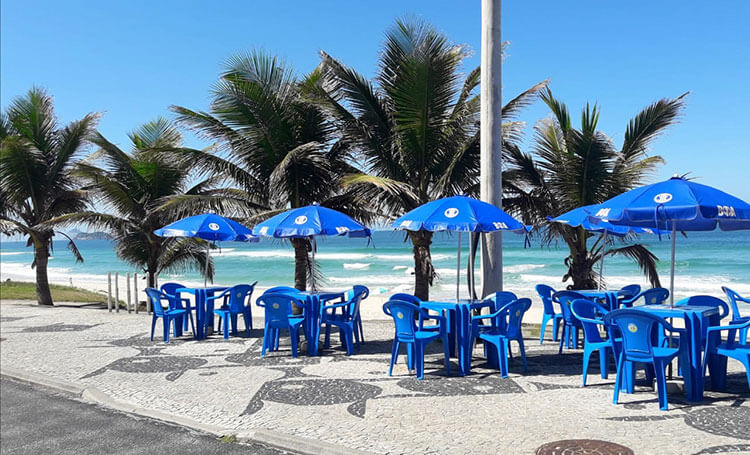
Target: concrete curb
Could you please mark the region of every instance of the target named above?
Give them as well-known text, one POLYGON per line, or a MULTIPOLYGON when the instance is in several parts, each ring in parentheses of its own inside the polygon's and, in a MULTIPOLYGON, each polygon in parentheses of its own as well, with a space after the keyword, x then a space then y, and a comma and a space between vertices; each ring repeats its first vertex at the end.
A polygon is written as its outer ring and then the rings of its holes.
POLYGON ((334 444, 313 439, 289 435, 269 430, 260 429, 256 429, 236 434, 237 440, 241 442, 258 442, 285 450, 293 451, 303 455, 372 455, 371 453, 349 448, 334 444))
POLYGON ((33 385, 38 385, 71 394, 79 397, 85 401, 103 406, 123 412, 159 420, 218 437, 227 436, 235 436, 239 442, 264 444, 303 455, 373 455, 370 453, 348 448, 338 445, 308 438, 293 436, 265 429, 256 429, 240 432, 199 422, 192 419, 138 406, 112 397, 95 387, 87 387, 39 373, 21 370, 15 368, 1 367, 0 375, 33 385))

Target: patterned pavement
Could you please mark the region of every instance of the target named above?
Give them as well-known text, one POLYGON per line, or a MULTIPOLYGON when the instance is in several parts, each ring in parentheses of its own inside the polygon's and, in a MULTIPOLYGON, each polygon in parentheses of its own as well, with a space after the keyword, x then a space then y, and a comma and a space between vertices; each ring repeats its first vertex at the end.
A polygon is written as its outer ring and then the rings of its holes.
MULTIPOLYGON (((359 353, 348 358, 333 337, 333 347, 318 357, 291 358, 287 339, 282 338, 281 350, 260 358, 262 330, 253 330, 250 337, 231 337, 228 341, 217 335, 201 342, 182 337, 167 343, 149 340, 150 316, 123 313, 117 314, 98 309, 43 308, 23 302, 3 301, 0 307, 0 357, 1 365, 43 374, 97 388, 116 399, 142 407, 168 412, 240 433, 252 429, 266 429, 319 440, 374 453, 449 453, 453 454, 540 453, 603 453, 672 454, 750 453, 750 395, 742 367, 730 360, 729 388, 723 392, 707 392, 703 403, 688 403, 677 390, 669 395, 670 411, 659 412, 656 394, 642 381, 633 395, 621 394, 621 405, 611 404, 614 374, 601 380, 596 357, 592 358, 588 386, 581 389, 581 351, 570 350, 558 356, 554 343, 527 340, 528 372, 524 373, 519 361, 512 362, 510 378, 502 379, 497 371, 485 368, 480 346, 475 351, 471 376, 458 377, 455 361, 450 376, 445 376, 438 342, 427 348, 425 380, 417 381, 400 360, 392 377, 387 377, 393 325, 382 321, 365 321, 366 342, 359 353)), ((262 327, 262 320, 255 320, 254 327, 262 327)))

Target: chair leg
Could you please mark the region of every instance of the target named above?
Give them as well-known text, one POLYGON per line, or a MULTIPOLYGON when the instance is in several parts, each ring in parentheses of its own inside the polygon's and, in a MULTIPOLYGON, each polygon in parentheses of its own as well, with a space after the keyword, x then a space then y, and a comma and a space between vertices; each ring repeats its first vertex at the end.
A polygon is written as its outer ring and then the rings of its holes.
POLYGON ((539 342, 540 345, 543 344, 544 336, 546 327, 551 318, 551 316, 545 313, 544 315, 543 313, 543 319, 541 324, 539 342))
POLYGON ((654 366, 657 384, 657 392, 660 410, 666 411, 668 409, 667 394, 667 389, 665 368, 665 364, 660 361, 655 361, 654 366))
POLYGON ((416 368, 417 379, 419 380, 423 379, 424 375, 424 344, 417 342, 415 342, 414 345, 416 368))
POLYGON ((747 343, 747 338, 748 332, 750 328, 746 327, 747 328, 740 329, 739 332, 739 338, 738 342, 743 345, 747 343))
POLYGON ((564 344, 567 342, 566 337, 567 339, 568 328, 567 324, 563 321, 562 322, 562 332, 559 343, 559 347, 558 354, 562 354, 564 344))
POLYGON ((194 336, 195 338, 197 335, 196 328, 194 319, 193 318, 192 313, 191 313, 187 316, 189 316, 190 325, 194 336))
POLYGON ((363 331, 363 323, 360 315, 357 318, 357 324, 359 328, 359 338, 361 343, 364 343, 365 341, 363 331))
POLYGON ((584 345, 583 359, 582 386, 583 387, 587 386, 586 385, 588 368, 589 366, 590 358, 592 351, 588 349, 586 345, 584 345))
POLYGON ((562 323, 560 318, 553 317, 553 341, 558 341, 559 337, 559 331, 561 323, 562 323))
POLYGON ((360 337, 358 327, 355 320, 352 323, 352 331, 354 340, 354 344, 357 351, 359 352, 360 348, 360 337))
POLYGON ((245 323, 247 337, 251 335, 252 325, 252 316, 250 308, 249 307, 244 310, 243 315, 244 321, 245 323))
POLYGON ((415 367, 414 366, 414 343, 408 343, 407 346, 407 368, 412 371, 415 367))
POLYGON ((330 324, 326 324, 325 331, 324 344, 324 348, 328 349, 329 347, 330 349, 330 331, 331 327, 330 324))
POLYGON ((354 346, 354 339, 353 341, 354 336, 353 335, 354 327, 349 328, 348 326, 346 329, 344 329, 345 338, 347 353, 349 356, 353 354, 354 346))
MULTIPOLYGON (((444 350, 444 358, 445 364, 446 374, 450 374, 450 350, 448 338, 447 333, 443 331, 442 338, 442 342, 444 350)), ((749 372, 750 375, 750 369, 749 372)))
POLYGON ((169 337, 170 323, 171 321, 168 316, 167 318, 166 315, 163 319, 164 333, 164 342, 167 343, 169 342, 169 337))
POLYGON ((599 349, 600 370, 600 374, 602 379, 608 379, 608 361, 609 357, 608 355, 609 351, 609 347, 605 346, 599 349))
POLYGON ((261 357, 264 357, 268 346, 271 339, 272 339, 272 335, 270 327, 269 327, 267 323, 264 328, 264 333, 263 337, 262 350, 261 357))
POLYGON ((521 338, 516 341, 518 342, 522 360, 524 372, 528 372, 527 363, 525 349, 524 342, 522 338, 521 338))
POLYGON ((623 376, 623 371, 625 368, 625 362, 624 357, 621 353, 620 359, 617 363, 616 377, 615 382, 613 398, 613 404, 618 404, 619 396, 620 389, 623 376))
MULTIPOLYGON (((229 340, 229 333, 230 329, 231 315, 227 313, 228 314, 225 314, 222 321, 223 327, 223 336, 225 340, 229 340)), ((233 329, 232 331, 236 336, 236 330, 233 329)))
POLYGON ((508 340, 504 338, 496 347, 498 354, 498 362, 502 378, 507 378, 508 376, 509 365, 508 362, 508 340))
POLYGON ((397 361, 399 347, 399 343, 395 338, 393 343, 392 350, 392 355, 388 373, 388 377, 392 375, 393 366, 397 361))
POLYGON ((298 344, 299 332, 297 327, 290 327, 289 329, 292 353, 292 357, 294 358, 298 357, 298 344))
POLYGON ((158 317, 154 314, 152 318, 151 331, 151 341, 153 341, 154 335, 155 327, 158 317))
POLYGON ((237 329, 239 313, 235 314, 229 313, 229 318, 231 322, 232 337, 233 336, 237 336, 237 329))

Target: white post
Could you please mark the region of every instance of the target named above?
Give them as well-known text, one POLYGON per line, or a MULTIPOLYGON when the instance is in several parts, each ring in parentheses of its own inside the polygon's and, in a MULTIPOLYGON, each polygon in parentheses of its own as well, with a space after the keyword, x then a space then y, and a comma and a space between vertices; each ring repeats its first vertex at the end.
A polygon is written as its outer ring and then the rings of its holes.
POLYGON ((116 313, 119 313, 119 308, 120 310, 119 303, 119 272, 115 272, 115 303, 116 313))
POLYGON ((138 276, 137 272, 134 272, 133 277, 133 281, 135 300, 135 312, 139 314, 139 307, 138 286, 138 276))
MULTIPOLYGON (((502 49, 501 26, 501 0, 482 0, 481 19, 481 76, 480 99, 481 120, 480 143, 480 188, 481 200, 502 208, 502 86, 501 77, 502 49)), ((481 257, 482 281, 482 295, 488 295, 503 290, 502 273, 502 233, 498 232, 488 233, 483 236, 481 257)))
POLYGON ((111 312, 112 310, 112 287, 111 276, 111 272, 107 272, 108 282, 107 303, 108 311, 111 312))
POLYGON ((130 274, 131 273, 127 272, 126 277, 127 298, 127 302, 126 305, 128 313, 131 313, 131 289, 130 278, 130 274))

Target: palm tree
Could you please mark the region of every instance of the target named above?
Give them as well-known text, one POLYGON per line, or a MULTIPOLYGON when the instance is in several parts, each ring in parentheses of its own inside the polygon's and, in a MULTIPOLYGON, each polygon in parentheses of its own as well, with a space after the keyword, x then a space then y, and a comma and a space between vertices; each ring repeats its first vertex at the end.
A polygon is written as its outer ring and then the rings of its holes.
POLYGON ((229 197, 218 184, 218 178, 197 179, 185 156, 205 152, 182 148, 182 135, 169 121, 160 118, 141 126, 128 135, 133 145, 130 153, 126 153, 97 132, 91 139, 99 148, 89 159, 79 164, 76 172, 87 184, 86 189, 103 212, 82 210, 50 220, 50 224, 83 224, 107 231, 115 238, 117 257, 142 269, 146 274, 148 287, 156 286, 158 274, 164 271, 197 270, 211 280, 214 272, 213 263, 207 255, 205 241, 193 238, 164 238, 155 235, 153 231, 185 216, 197 214, 207 210, 225 208, 220 202, 229 197))
MULTIPOLYGON (((214 89, 210 112, 201 112, 174 105, 179 121, 220 145, 222 153, 213 155, 195 153, 192 165, 199 169, 230 178, 236 186, 233 193, 237 200, 244 200, 248 223, 260 221, 289 208, 297 208, 317 202, 324 206, 342 211, 363 221, 373 219, 365 203, 341 188, 340 180, 342 176, 355 170, 350 163, 349 151, 337 141, 334 128, 322 109, 304 100, 303 93, 318 82, 319 74, 315 72, 298 80, 290 67, 276 57, 260 51, 231 58, 214 89)), ((309 255, 312 245, 307 238, 291 239, 295 252, 295 288, 305 289, 311 269, 309 255)))
MULTIPOLYGON (((380 58, 378 72, 373 82, 323 52, 321 67, 322 81, 309 96, 327 109, 343 132, 343 140, 361 161, 363 170, 346 176, 344 182, 346 187, 374 204, 378 212, 392 219, 431 200, 463 193, 477 195, 479 191, 479 97, 476 92, 480 81, 480 69, 476 68, 462 79, 461 65, 468 52, 465 48, 450 43, 446 37, 425 23, 399 20, 387 32, 380 58)), ((429 298, 429 288, 436 276, 430 253, 432 232, 420 231, 407 233, 412 244, 415 267, 415 295, 423 299, 429 298)), ((546 81, 531 88, 508 103, 503 110, 503 118, 513 118, 521 108, 532 102, 539 90, 546 85, 546 81)), ((520 121, 505 124, 503 130, 506 141, 517 139, 522 128, 520 121)))
POLYGON ((582 112, 580 130, 573 127, 566 105, 555 98, 548 88, 541 97, 551 111, 552 117, 537 123, 534 146, 532 153, 524 153, 516 146, 505 149, 507 166, 503 176, 505 208, 522 217, 526 223, 545 227, 542 240, 548 244, 557 239, 565 241, 571 253, 564 261, 568 269, 562 281, 573 280, 570 289, 588 289, 596 287, 598 277, 592 266, 606 255, 624 255, 636 261, 653 286, 660 286, 656 265, 658 258, 643 245, 638 244, 608 249, 598 240, 589 246, 588 239, 593 235, 580 228, 574 228, 556 223, 546 223, 546 215, 555 216, 577 207, 600 203, 616 195, 641 185, 663 160, 660 156, 648 156, 648 149, 651 142, 679 119, 687 93, 675 99, 662 99, 650 105, 631 119, 626 129, 623 143, 619 150, 608 136, 597 129, 600 110, 595 106, 586 105, 582 112))
MULTIPOLYGON (((25 96, 14 99, 4 114, 0 114, 0 232, 10 235, 21 234, 28 238, 27 244, 34 247, 34 259, 32 265, 36 270, 36 292, 39 305, 53 305, 48 281, 47 268, 55 230, 43 224, 52 218, 84 208, 86 203, 85 195, 79 189, 71 170, 76 159, 85 151, 87 140, 99 117, 95 114, 90 114, 61 128, 58 122, 54 110, 52 97, 40 88, 32 88, 25 96)), ((79 263, 83 260, 74 243, 69 237, 69 246, 79 263)))

